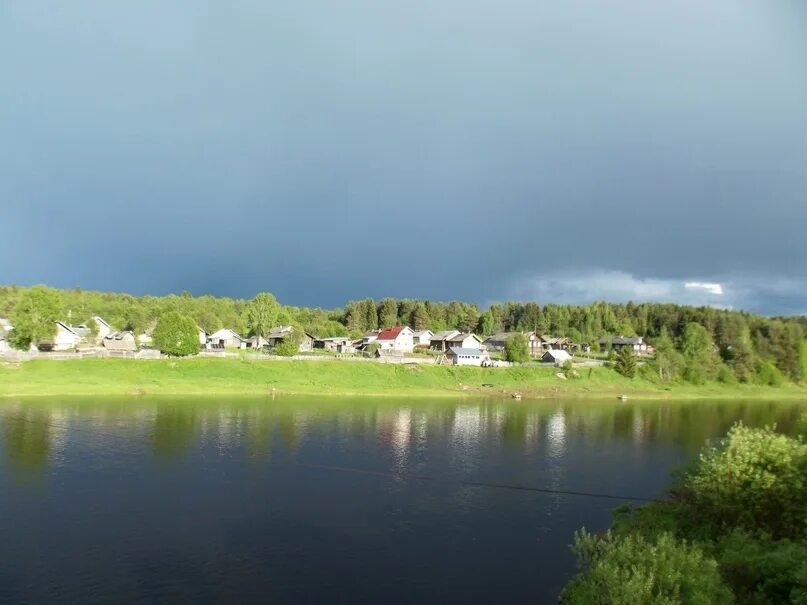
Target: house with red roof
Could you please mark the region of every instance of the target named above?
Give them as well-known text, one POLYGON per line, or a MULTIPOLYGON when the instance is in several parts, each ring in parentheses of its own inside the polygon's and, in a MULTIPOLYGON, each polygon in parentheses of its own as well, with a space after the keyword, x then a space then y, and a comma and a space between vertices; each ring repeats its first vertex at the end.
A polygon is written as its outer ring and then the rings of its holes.
POLYGON ((396 326, 394 327, 385 329, 380 331, 375 341, 379 346, 379 350, 384 351, 412 352, 414 348, 414 331, 407 326, 396 326))

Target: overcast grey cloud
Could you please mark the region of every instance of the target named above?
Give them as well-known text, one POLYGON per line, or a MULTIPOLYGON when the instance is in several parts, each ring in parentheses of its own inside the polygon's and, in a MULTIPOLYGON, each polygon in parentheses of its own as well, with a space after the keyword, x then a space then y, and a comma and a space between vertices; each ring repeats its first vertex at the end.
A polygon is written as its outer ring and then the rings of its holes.
POLYGON ((189 291, 246 297, 267 289, 287 303, 332 306, 351 298, 385 295, 487 301, 516 297, 561 302, 656 299, 748 308, 770 314, 807 311, 807 5, 801 0, 685 0, 667 3, 518 0, 345 1, 271 2, 265 0, 136 2, 4 0, 0 6, 0 283, 36 283, 146 293, 189 291), (723 293, 690 285, 719 283, 723 293))

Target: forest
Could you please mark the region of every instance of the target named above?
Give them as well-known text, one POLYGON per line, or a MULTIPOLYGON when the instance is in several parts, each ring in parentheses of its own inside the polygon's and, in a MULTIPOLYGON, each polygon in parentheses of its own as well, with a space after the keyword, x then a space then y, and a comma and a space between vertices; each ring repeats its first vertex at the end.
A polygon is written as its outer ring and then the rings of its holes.
POLYGON ((702 380, 743 381, 761 380, 773 384, 785 377, 799 383, 807 373, 807 317, 768 317, 737 310, 687 306, 668 303, 609 303, 600 301, 583 305, 540 304, 535 301, 494 303, 484 310, 474 303, 389 298, 349 301, 343 308, 327 309, 281 305, 271 293, 260 293, 250 300, 202 295, 133 296, 129 294, 45 287, 0 286, 0 317, 8 317, 16 327, 39 315, 77 325, 98 314, 116 329, 127 329, 137 334, 152 329, 160 317, 171 311, 192 318, 199 327, 210 333, 225 326, 245 335, 264 333, 276 325, 294 325, 317 337, 359 335, 367 331, 397 324, 432 330, 455 329, 484 336, 503 331, 535 331, 542 335, 565 336, 577 342, 590 342, 595 349, 601 336, 643 336, 656 346, 657 356, 649 370, 663 382, 684 378, 696 383, 702 380))

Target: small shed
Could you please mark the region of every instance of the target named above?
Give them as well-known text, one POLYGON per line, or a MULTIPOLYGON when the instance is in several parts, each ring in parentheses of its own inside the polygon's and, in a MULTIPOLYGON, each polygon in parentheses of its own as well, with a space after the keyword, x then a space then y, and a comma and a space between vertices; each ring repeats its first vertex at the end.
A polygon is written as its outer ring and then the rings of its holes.
POLYGON ((572 361, 572 357, 566 350, 560 349, 551 349, 546 351, 541 358, 542 362, 551 363, 557 366, 563 365, 566 361, 572 361))
POLYGON ((469 348, 455 347, 450 349, 446 354, 447 359, 454 365, 477 366, 481 366, 489 361, 490 358, 487 352, 478 348, 469 348))

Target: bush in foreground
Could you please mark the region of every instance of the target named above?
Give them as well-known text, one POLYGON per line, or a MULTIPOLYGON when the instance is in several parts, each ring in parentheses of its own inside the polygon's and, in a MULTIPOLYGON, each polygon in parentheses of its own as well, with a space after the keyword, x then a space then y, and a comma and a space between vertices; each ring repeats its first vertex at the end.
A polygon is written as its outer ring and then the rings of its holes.
POLYGON ((162 353, 175 356, 185 356, 198 353, 200 345, 198 328, 193 319, 175 312, 170 312, 163 315, 158 322, 153 333, 153 344, 162 353))
POLYGON ((708 557, 697 547, 678 540, 668 533, 662 534, 653 542, 636 533, 617 539, 609 532, 602 536, 594 536, 582 530, 575 535, 574 550, 583 573, 575 578, 564 590, 560 602, 569 605, 671 605, 682 603, 697 605, 733 604, 732 593, 721 579, 716 561, 708 557))

